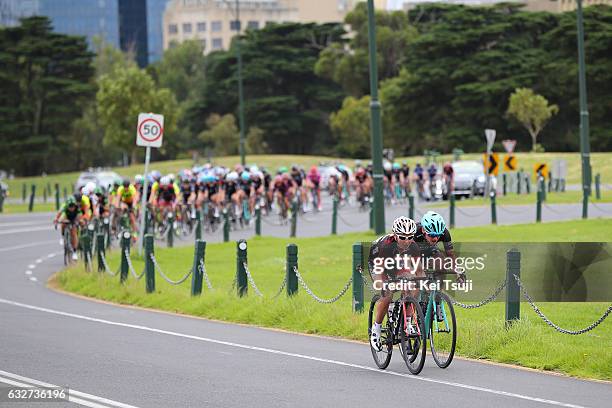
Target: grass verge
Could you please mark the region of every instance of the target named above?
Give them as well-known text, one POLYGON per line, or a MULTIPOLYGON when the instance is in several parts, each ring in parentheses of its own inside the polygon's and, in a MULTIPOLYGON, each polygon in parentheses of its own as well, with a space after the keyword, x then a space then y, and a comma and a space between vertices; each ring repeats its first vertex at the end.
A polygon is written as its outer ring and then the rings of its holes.
MULTIPOLYGON (((351 245, 355 242, 375 238, 370 232, 332 237, 287 239, 275 238, 256 238, 249 240, 249 268, 265 298, 257 298, 250 287, 248 296, 238 299, 231 291, 235 268, 236 243, 210 244, 207 249, 206 269, 214 287, 212 291, 205 289, 201 297, 191 298, 189 283, 171 287, 156 274, 156 292, 149 295, 145 293, 144 282, 129 278, 125 285, 120 285, 117 279, 106 274, 86 273, 80 265, 55 275, 51 284, 66 291, 110 301, 222 320, 366 341, 367 314, 352 314, 350 293, 331 305, 319 305, 300 288, 298 295, 289 299, 283 295, 272 299, 283 279, 286 243, 292 242, 298 244, 300 271, 307 283, 318 296, 328 298, 337 294, 351 274, 351 245)), ((504 303, 497 302, 475 310, 457 309, 459 331, 457 351, 459 355, 554 371, 580 377, 612 380, 612 324, 608 321, 589 333, 579 336, 569 336, 555 332, 538 318, 526 304, 522 304, 522 320, 508 330, 503 329, 504 303)), ((452 231, 456 241, 526 241, 545 241, 551 238, 578 241, 608 241, 612 220, 590 220, 534 225, 463 228, 452 231)), ((608 305, 601 303, 541 303, 541 308, 553 321, 565 328, 578 329, 588 325, 602 314, 608 305)), ((180 278, 192 266, 192 248, 156 249, 156 256, 165 273, 174 279, 180 278)), ((110 267, 116 270, 119 260, 116 252, 109 257, 110 267)), ((135 269, 139 272, 143 269, 142 259, 134 258, 135 269)))
MULTIPOLYGON (((546 199, 545 204, 582 204, 582 191, 567 191, 565 192, 551 192, 546 194, 546 199)), ((497 205, 532 205, 535 207, 537 198, 536 193, 532 192, 531 194, 525 194, 519 195, 513 194, 509 194, 505 196, 499 194, 496 198, 497 205)), ((464 207, 490 206, 490 198, 477 197, 473 199, 458 199, 455 201, 457 206, 464 207)), ((594 192, 588 203, 608 203, 612 202, 612 190, 601 190, 601 199, 595 199, 594 192)), ((431 207, 449 207, 448 201, 434 203, 431 207)))

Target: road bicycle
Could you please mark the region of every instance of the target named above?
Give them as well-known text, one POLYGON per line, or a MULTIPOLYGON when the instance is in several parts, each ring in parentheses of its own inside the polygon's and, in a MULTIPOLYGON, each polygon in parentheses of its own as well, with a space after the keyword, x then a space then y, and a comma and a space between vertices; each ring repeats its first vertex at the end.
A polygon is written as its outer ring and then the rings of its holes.
MULTIPOLYGON (((399 350, 410 372, 415 375, 420 373, 424 365, 428 339, 433 359, 440 368, 447 368, 452 362, 456 346, 457 326, 455 312, 449 297, 438 289, 440 275, 455 275, 455 272, 426 271, 426 276, 417 278, 399 278, 388 282, 414 282, 415 286, 420 281, 426 281, 425 289, 419 291, 418 301, 413 297, 405 295, 391 303, 382 323, 381 336, 382 350, 377 350, 370 346, 375 363, 380 369, 385 369, 390 362, 394 345, 399 344, 399 350)), ((371 334, 371 329, 377 302, 381 299, 381 295, 374 295, 370 305, 368 323, 368 339, 371 334)))
MULTIPOLYGON (((68 266, 75 262, 73 259, 73 255, 77 252, 77 248, 74 248, 72 244, 72 230, 77 228, 78 224, 76 220, 72 221, 68 220, 63 220, 57 223, 58 224, 66 225, 64 226, 62 237, 64 253, 64 265, 68 266)), ((77 230, 77 236, 78 234, 78 228, 77 230)), ((78 236, 77 241, 78 243, 78 236)))

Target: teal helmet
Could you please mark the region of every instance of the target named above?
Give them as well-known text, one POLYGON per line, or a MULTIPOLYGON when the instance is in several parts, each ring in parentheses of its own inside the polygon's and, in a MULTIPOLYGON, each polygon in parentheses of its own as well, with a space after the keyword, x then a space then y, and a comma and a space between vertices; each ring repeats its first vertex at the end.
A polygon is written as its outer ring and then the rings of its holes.
POLYGON ((432 211, 428 211, 421 219, 421 224, 424 230, 428 235, 433 236, 439 236, 443 235, 446 228, 446 224, 442 216, 437 213, 432 211))
POLYGON ((399 163, 395 162, 394 164, 393 162, 392 168, 395 169, 400 169, 400 167, 401 167, 399 163))
POLYGON ((77 204, 76 200, 73 196, 69 196, 66 201, 66 205, 67 207, 72 206, 76 206, 77 204))

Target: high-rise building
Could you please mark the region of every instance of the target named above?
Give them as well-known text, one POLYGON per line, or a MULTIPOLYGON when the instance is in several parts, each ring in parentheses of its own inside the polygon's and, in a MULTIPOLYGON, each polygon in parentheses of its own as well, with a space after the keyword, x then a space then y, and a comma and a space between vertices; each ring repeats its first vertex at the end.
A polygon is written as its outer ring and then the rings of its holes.
POLYGON ((163 43, 164 49, 189 39, 200 40, 206 53, 216 50, 228 48, 232 37, 237 33, 238 27, 242 33, 247 29, 258 29, 270 23, 295 22, 315 22, 319 23, 336 22, 342 22, 346 15, 359 0, 206 0, 171 0, 167 7, 163 17, 163 43), (236 22, 236 3, 240 14, 240 28, 236 22))
POLYGON ((123 50, 134 52, 139 66, 143 67, 161 57, 163 51, 162 42, 162 14, 169 0, 0 0, 0 26, 11 26, 19 24, 19 18, 35 15, 44 15, 50 18, 55 31, 68 34, 86 36, 91 46, 93 37, 98 36, 103 38, 105 42, 123 50))

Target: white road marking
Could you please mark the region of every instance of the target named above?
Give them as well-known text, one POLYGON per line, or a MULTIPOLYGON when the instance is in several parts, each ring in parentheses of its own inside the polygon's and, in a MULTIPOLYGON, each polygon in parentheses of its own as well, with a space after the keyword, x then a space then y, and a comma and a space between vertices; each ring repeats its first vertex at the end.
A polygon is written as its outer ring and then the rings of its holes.
POLYGON ((41 231, 52 231, 54 227, 50 226, 45 226, 47 227, 37 227, 26 229, 17 229, 0 231, 0 235, 4 235, 22 233, 32 232, 41 231))
POLYGON ((51 253, 47 255, 47 258, 52 258, 56 256, 56 253, 51 253))
POLYGON ((552 405, 571 408, 585 408, 583 406, 509 392, 454 382, 447 381, 385 370, 383 371, 377 368, 328 359, 261 347, 253 346, 219 340, 144 326, 118 322, 95 318, 21 303, 1 298, 0 303, 2 303, 37 311, 94 322, 114 326, 130 328, 155 333, 205 342, 238 348, 303 359, 313 361, 365 370, 384 375, 392 375, 407 378, 412 380, 428 382, 476 391, 509 397, 552 405))
POLYGON ((41 225, 40 221, 22 221, 20 222, 16 222, 0 223, 0 228, 8 227, 21 226, 26 226, 41 225))
POLYGON ((31 275, 32 273, 32 271, 30 270, 26 270, 25 274, 27 275, 31 275))
POLYGON ((38 259, 34 262, 37 264, 39 264, 43 262, 43 259, 38 259))
POLYGON ((35 269, 37 265, 33 264, 31 264, 27 266, 29 267, 27 268, 31 269, 35 269))
MULTIPOLYGON (((70 388, 68 401, 95 408, 108 408, 109 406, 123 408, 137 408, 137 407, 94 395, 78 391, 70 388), (88 401, 81 398, 86 398, 93 401, 88 401)), ((15 374, 0 370, 0 382, 21 387, 31 387, 35 386, 44 387, 58 387, 57 385, 51 384, 15 374)))
POLYGON ((35 277, 30 277, 30 279, 29 277, 30 281, 36 282, 37 280, 37 278, 35 277))

